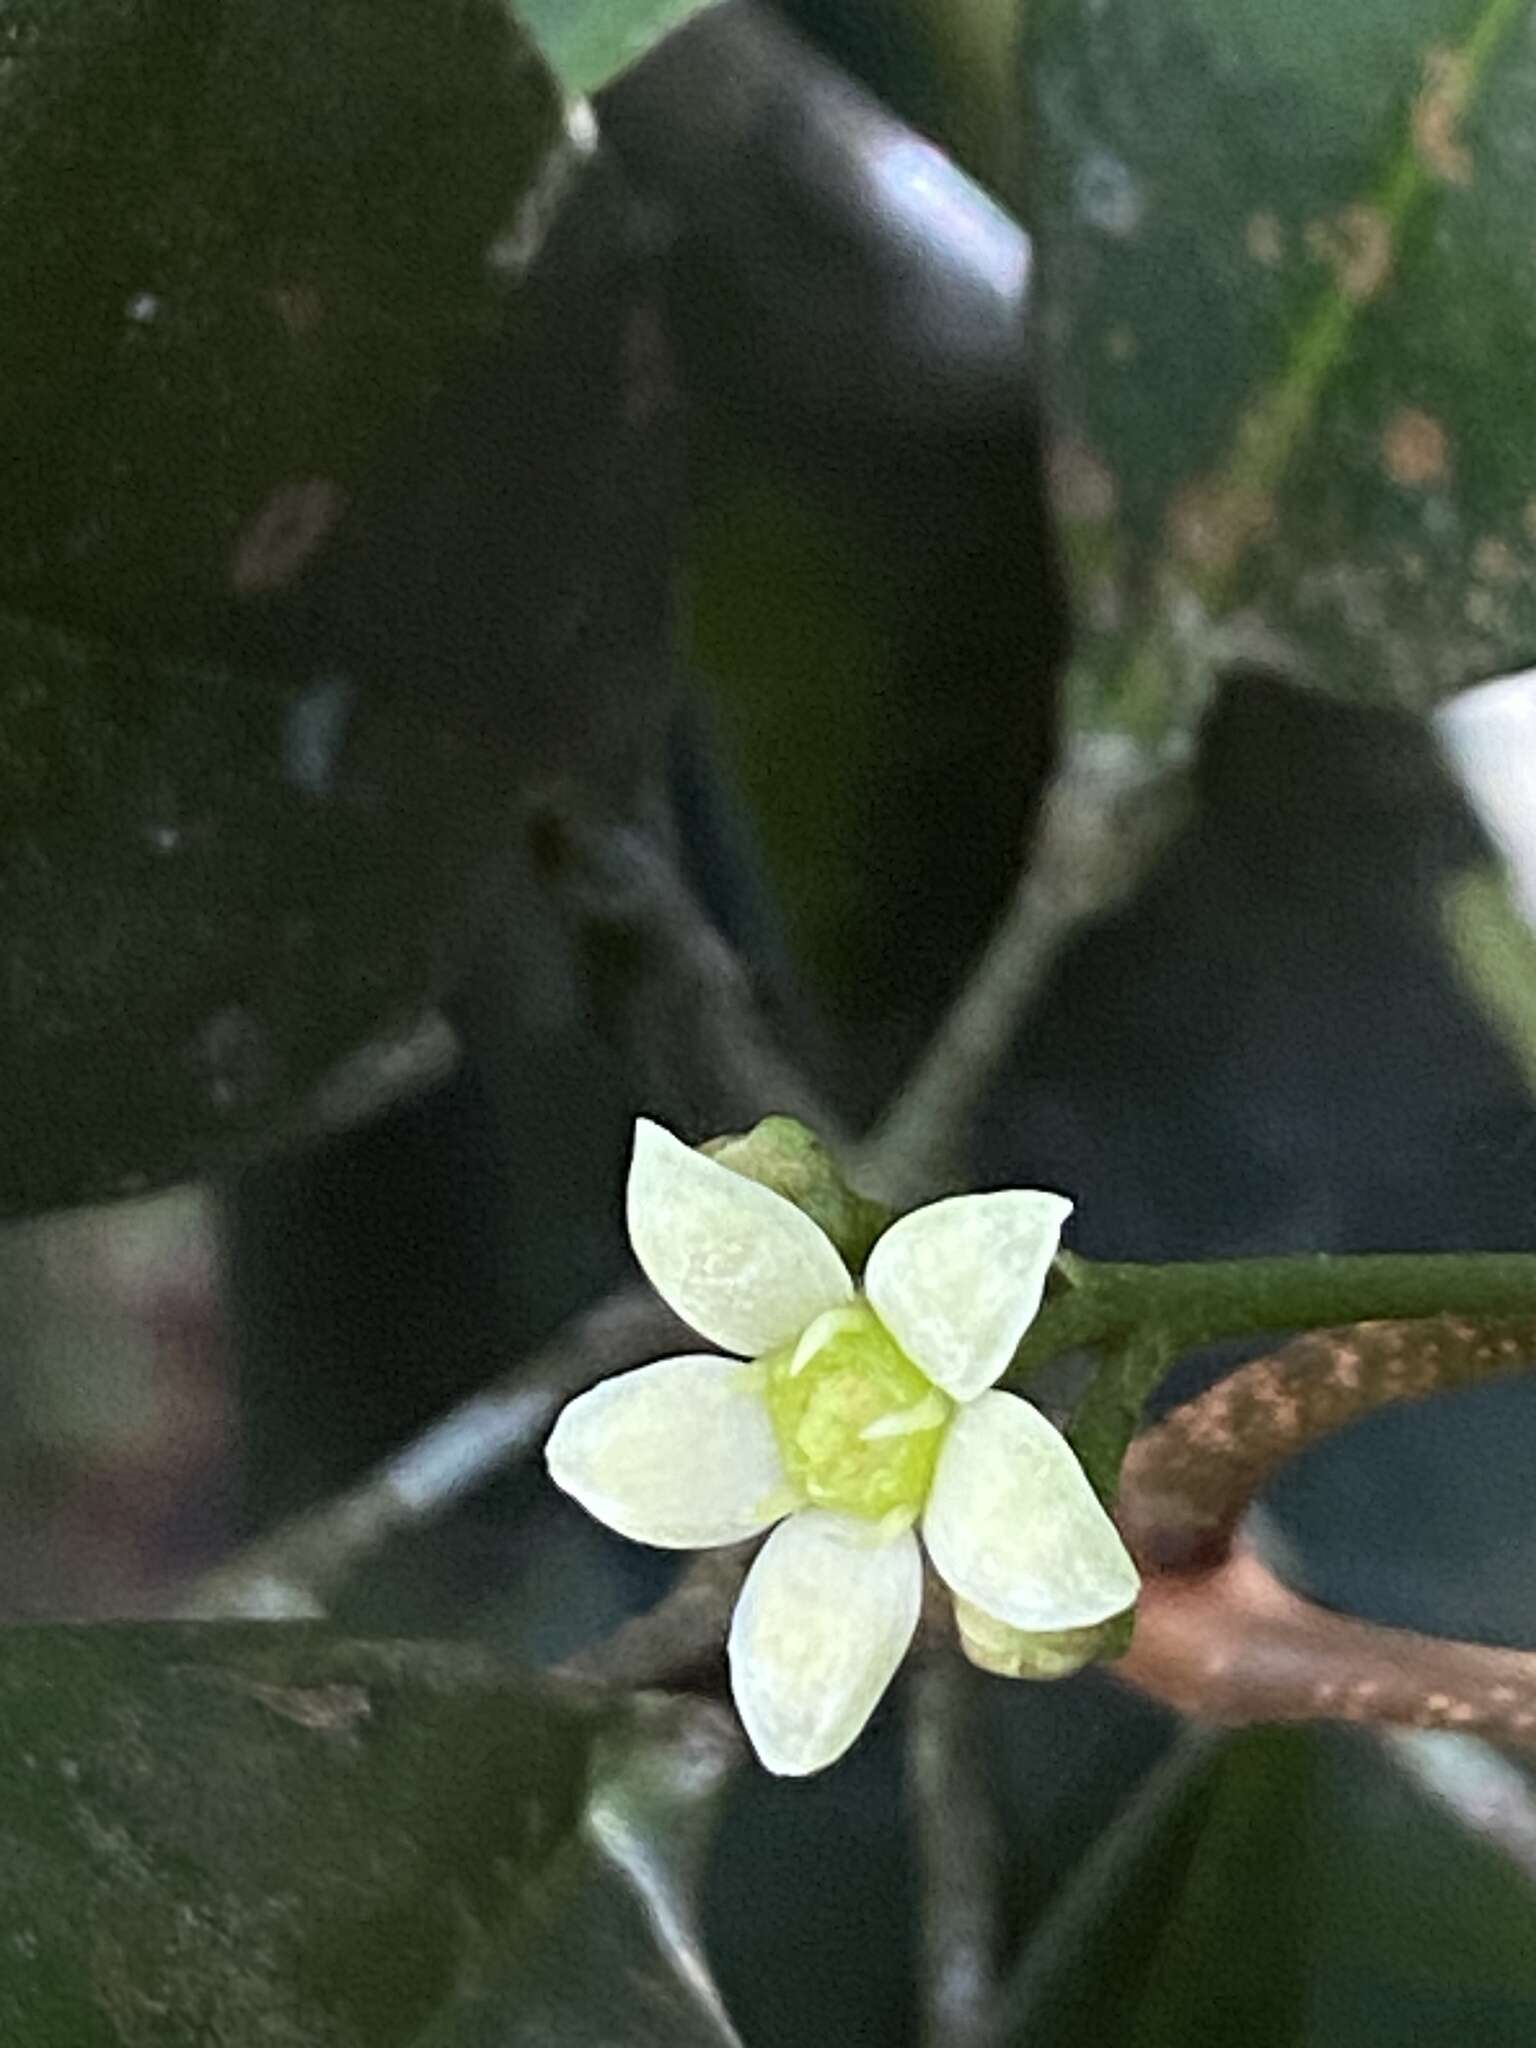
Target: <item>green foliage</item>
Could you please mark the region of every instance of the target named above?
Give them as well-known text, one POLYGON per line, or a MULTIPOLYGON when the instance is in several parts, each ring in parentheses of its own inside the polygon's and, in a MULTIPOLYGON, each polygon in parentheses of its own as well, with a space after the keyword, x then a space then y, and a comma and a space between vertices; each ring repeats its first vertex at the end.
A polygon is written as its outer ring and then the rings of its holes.
POLYGON ((1536 1957, 1529 1939, 1529 1888, 1519 1872, 1416 1794, 1366 1737, 1287 1729, 1189 1742, 1161 1767, 1056 1903, 1012 1993, 1007 2048, 1059 2048, 1101 2038, 1135 2048, 1310 2048, 1396 2048, 1409 2028, 1415 2043, 1477 2041, 1480 2048, 1518 2048, 1536 2027, 1536 1957))
POLYGON ((1526 342, 1536 308, 1528 138, 1536 105, 1536 44, 1521 0, 1399 0, 1136 4, 1134 0, 1047 0, 1027 12, 1026 74, 1035 168, 1027 187, 1038 241, 1042 320, 1055 396, 1067 416, 1059 489, 1087 635, 1080 672, 1086 715, 1154 736, 1181 722, 1209 652, 1209 626, 1245 608, 1299 649, 1324 688, 1416 707, 1527 658, 1536 626, 1536 510, 1524 422, 1536 415, 1536 366, 1526 342))
POLYGON ((491 260, 561 129, 555 84, 501 0, 472 0, 447 12, 425 0, 336 0, 308 9, 26 0, 7 10, 7 36, 27 54, 0 73, 0 264, 8 312, 0 338, 0 442, 7 473, 0 513, 0 603, 163 646, 203 631, 209 607, 231 584, 249 594, 280 583, 281 557, 308 520, 322 528, 377 454, 381 437, 439 388, 446 369, 498 328, 517 268, 491 260))
POLYGON ((565 88, 572 93, 593 93, 639 59, 666 34, 710 0, 521 0, 520 10, 565 88))
POLYGON ((476 2048, 621 2039, 641 2047, 724 2048, 733 2040, 697 1951, 690 1898, 702 1825, 730 1752, 709 1712, 642 1702, 609 1709, 514 1674, 473 1648, 347 1641, 315 1629, 263 1627, 8 1630, 0 1676, 0 2004, 9 2038, 33 2048, 257 2048, 476 2048))
POLYGON ((454 368, 506 325, 520 286, 523 205, 562 132, 556 82, 502 0, 334 0, 308 9, 22 0, 5 11, 8 60, 0 69, 0 268, 7 308, 0 334, 0 952, 7 978, 0 1044, 7 1099, 0 1216, 107 1197, 194 1173, 302 1125, 334 1063, 418 1015, 436 990, 445 938, 472 865, 506 826, 469 744, 388 703, 362 709, 343 684, 235 671, 201 658, 227 629, 231 597, 261 608, 324 540, 398 431, 415 424, 454 368))
POLYGON ((5 1144, 0 1147, 0 1217, 115 1195, 198 1172, 300 1122, 304 1104, 333 1065, 390 1018, 411 1014, 430 987, 465 874, 504 830, 505 804, 473 739, 397 702, 381 706, 350 733, 348 777, 322 794, 291 773, 293 735, 349 708, 306 682, 160 659, 0 615, 0 852, 7 873, 0 923, 10 998, 0 1010, 0 1068, 6 1076, 5 1144))
POLYGON ((1509 1049, 1532 1092, 1536 1096, 1536 935, 1513 901, 1506 880, 1496 868, 1470 871, 1444 886, 1440 907, 1448 951, 1462 982, 1509 1049))

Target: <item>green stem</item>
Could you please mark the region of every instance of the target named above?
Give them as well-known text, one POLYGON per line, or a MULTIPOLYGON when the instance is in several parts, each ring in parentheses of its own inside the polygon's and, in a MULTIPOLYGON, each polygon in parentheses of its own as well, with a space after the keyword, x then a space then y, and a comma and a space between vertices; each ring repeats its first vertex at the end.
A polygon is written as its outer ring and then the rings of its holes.
POLYGON ((1159 1265, 1091 1262, 1066 1253, 1058 1260, 1056 1285, 1005 1374, 1005 1384, 1022 1384, 1047 1361, 1067 1351, 1118 1349, 1137 1338, 1141 1385, 1124 1387, 1121 1398, 1145 1398, 1170 1360, 1190 1348, 1224 1339, 1382 1319, 1417 1319, 1437 1316, 1496 1317, 1536 1314, 1536 1254, 1476 1254, 1316 1256, 1159 1265))
POLYGON ((1112 1504, 1117 1491, 1121 1465, 1138 1428, 1146 1399, 1174 1362, 1175 1349, 1166 1338, 1154 1333, 1134 1336, 1116 1346, 1105 1359, 1075 1409, 1067 1435, 1100 1499, 1112 1504))

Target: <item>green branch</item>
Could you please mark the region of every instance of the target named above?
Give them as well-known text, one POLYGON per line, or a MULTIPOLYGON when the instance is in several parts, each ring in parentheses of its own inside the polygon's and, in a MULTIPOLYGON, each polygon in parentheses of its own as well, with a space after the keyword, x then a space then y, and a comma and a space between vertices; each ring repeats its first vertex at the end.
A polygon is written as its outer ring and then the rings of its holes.
POLYGON ((1477 1254, 1312 1256, 1166 1264, 1100 1263, 1062 1254, 1047 1302, 1015 1353, 1004 1384, 1023 1385, 1044 1363, 1071 1350, 1125 1353, 1132 1345, 1134 1365, 1120 1391, 1122 1401, 1143 1401, 1174 1358, 1191 1348, 1220 1340, 1366 1321, 1420 1319, 1446 1315, 1486 1318, 1536 1314, 1536 1254, 1477 1254))
POLYGON ((1376 1322, 1416 1322, 1456 1316, 1479 1323, 1502 1318, 1536 1316, 1536 1254, 1483 1254, 1312 1256, 1169 1264, 1098 1263, 1064 1253, 1058 1258, 1045 1305, 1016 1352, 1001 1384, 1021 1387, 1047 1362, 1067 1352, 1087 1350, 1100 1354, 1101 1364, 1074 1412, 1068 1435, 1101 1499, 1114 1501, 1125 1454, 1138 1430, 1145 1402, 1178 1358, 1192 1348, 1219 1340, 1376 1322))

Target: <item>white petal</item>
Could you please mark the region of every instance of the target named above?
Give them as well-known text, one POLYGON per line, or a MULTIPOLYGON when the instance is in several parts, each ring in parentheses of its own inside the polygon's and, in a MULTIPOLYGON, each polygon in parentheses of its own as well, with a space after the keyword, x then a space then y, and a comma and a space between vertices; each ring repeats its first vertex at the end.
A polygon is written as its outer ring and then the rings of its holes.
POLYGON ((875 1244, 865 1272, 865 1291, 876 1313, 907 1356, 956 1401, 968 1401, 995 1383, 1038 1311, 1063 1224, 1074 1206, 1066 1197, 1041 1191, 1016 1190, 958 1196, 923 1207, 898 1220, 875 1244))
POLYGON ((700 1548, 732 1543, 759 1533, 799 1503, 783 1467, 756 1371, 736 1361, 705 1354, 666 1359, 605 1381, 565 1407, 549 1439, 545 1457, 553 1480, 597 1519, 628 1538, 665 1548, 700 1548))
POLYGON ((626 1199, 630 1241, 643 1271, 666 1303, 705 1338, 743 1356, 758 1356, 795 1339, 818 1315, 851 1301, 854 1290, 842 1258, 816 1223, 784 1197, 696 1152, 654 1122, 639 1119, 626 1199))
POLYGON ((923 1536, 937 1571, 956 1594, 1013 1628, 1034 1631, 1075 1629, 1109 1619, 1133 1605, 1140 1585, 1134 1564, 1066 1440, 1035 1407, 1012 1395, 992 1391, 959 1410, 944 1440, 923 1520, 923 1536))
POLYGON ((910 1531, 885 1540, 874 1523, 810 1508, 797 1514, 774 1532, 751 1568, 733 1618, 728 1642, 732 1690, 744 1727, 763 1765, 781 1775, 801 1776, 831 1764, 853 1744, 900 1664, 915 1633, 921 1601, 922 1573, 919 1547, 910 1531))

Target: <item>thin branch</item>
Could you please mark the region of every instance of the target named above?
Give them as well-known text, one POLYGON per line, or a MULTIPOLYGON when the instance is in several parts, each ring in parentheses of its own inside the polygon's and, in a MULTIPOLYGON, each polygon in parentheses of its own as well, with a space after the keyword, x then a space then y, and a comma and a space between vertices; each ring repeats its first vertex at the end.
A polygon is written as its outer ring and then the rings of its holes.
MULTIPOLYGON (((1529 1318, 1536 1310, 1536 1253, 1409 1254, 1289 1256, 1161 1263, 1090 1261, 1069 1253, 1059 1256, 1045 1307, 1026 1333, 1005 1376, 1005 1384, 1025 1385, 1035 1370, 1066 1352, 1122 1347, 1128 1339, 1157 1339, 1172 1354, 1226 1339, 1371 1321, 1460 1317, 1481 1320, 1529 1318)), ((1153 1390, 1150 1382, 1123 1390, 1141 1400, 1153 1390)))
POLYGON ((587 1017, 642 1086, 648 1109, 686 1131, 709 1135, 752 1124, 769 1113, 796 1116, 832 1145, 838 1142, 839 1121, 780 1047, 740 958, 690 892, 659 833, 551 807, 534 835, 540 873, 570 927, 582 979, 587 1017))
POLYGON ((1528 1881, 1536 1885, 1536 1790, 1528 1774, 1482 1738, 1465 1735, 1384 1729, 1378 1738, 1386 1755, 1418 1791, 1457 1821, 1463 1829, 1500 1855, 1528 1881))
POLYGON ((757 1544, 749 1543, 700 1553, 682 1572, 673 1588, 655 1607, 619 1627, 613 1634, 557 1666, 557 1675, 590 1681, 618 1689, 655 1688, 719 1680, 729 1617, 757 1544))
POLYGON ((357 1567, 395 1538, 428 1525, 512 1463, 538 1449, 563 1404, 609 1374, 696 1340, 648 1289, 636 1288, 615 1294, 569 1321, 550 1342, 501 1378, 453 1409, 347 1491, 292 1519, 182 1590, 169 1611, 180 1618, 288 1619, 314 1617, 357 1567))
POLYGON ((454 1072, 462 1052, 453 1026, 437 1011, 428 1011, 403 1024, 395 1034, 382 1036, 328 1070, 306 1105, 303 1120, 294 1137, 317 1136, 349 1129, 411 1095, 440 1084, 454 1072))
POLYGON ((991 2038, 1002 1939, 1001 1910, 1002 1844, 996 1812, 978 1768, 974 1721, 975 1679, 968 1667, 950 1652, 916 1665, 909 1691, 907 1764, 913 1803, 922 1899, 920 1938, 921 2037, 925 2048, 978 2048, 991 2038))
POLYGON ((1341 1719, 1417 1729, 1451 1729, 1536 1747, 1536 1653, 1488 1648, 1391 1628, 1331 1612, 1292 1592, 1252 1552, 1232 1546, 1243 1513, 1266 1478, 1300 1449, 1376 1408, 1497 1377, 1528 1365, 1536 1351, 1536 1320, 1528 1317, 1482 1325, 1449 1318, 1318 1331, 1229 1376, 1136 1441, 1126 1459, 1118 1513, 1127 1541, 1146 1572, 1131 1649, 1114 1669, 1119 1677, 1185 1713, 1220 1724, 1341 1719))
POLYGON ((1195 1719, 1222 1724, 1334 1720, 1481 1734, 1521 1746, 1536 1747, 1536 1654, 1433 1638, 1332 1613, 1293 1593, 1253 1554, 1241 1550, 1212 1571, 1149 1574, 1144 1584, 1131 1650, 1112 1669, 1116 1676, 1195 1719))
POLYGON ((1536 1316, 1482 1323, 1449 1317, 1426 1321, 1384 1321, 1316 1331, 1229 1375, 1134 1442, 1122 1469, 1119 1515, 1128 1540, 1138 1556, 1162 1569, 1190 1569, 1222 1558, 1249 1503, 1274 1473, 1299 1451, 1378 1408, 1410 1402, 1528 1368, 1536 1357, 1536 1316))
POLYGON ((1011 905, 918 1065, 855 1158, 855 1172, 893 1202, 912 1202, 928 1197, 954 1175, 969 1120, 1066 942, 1085 924, 1115 909, 1150 871, 1186 812, 1185 773, 1109 735, 1084 735, 1074 740, 1047 793, 1033 846, 1011 905))

